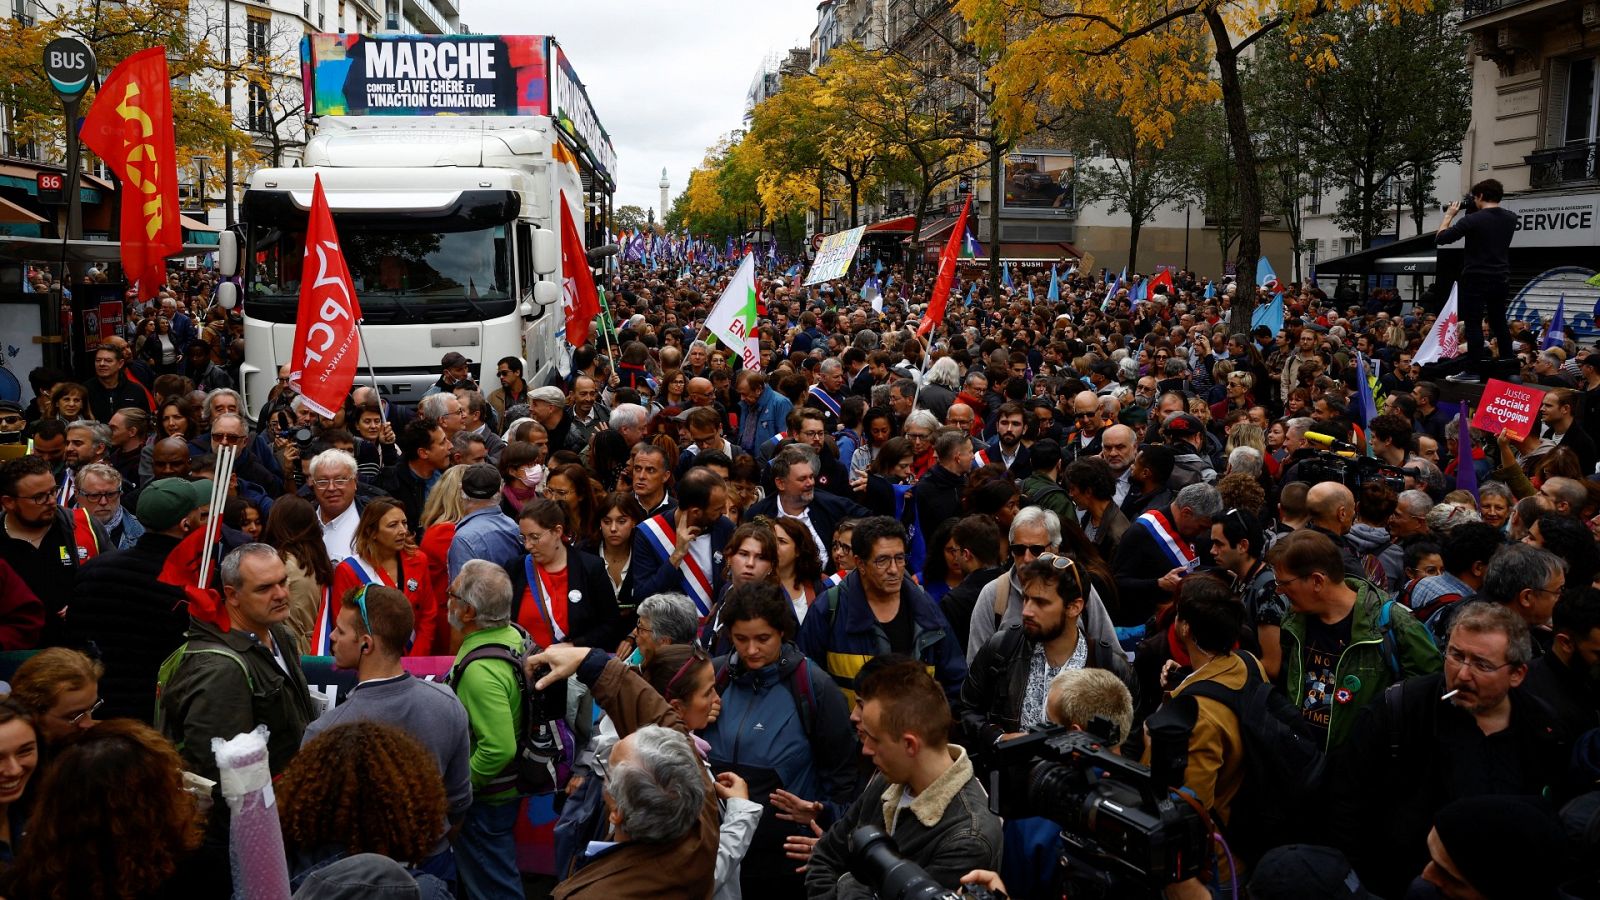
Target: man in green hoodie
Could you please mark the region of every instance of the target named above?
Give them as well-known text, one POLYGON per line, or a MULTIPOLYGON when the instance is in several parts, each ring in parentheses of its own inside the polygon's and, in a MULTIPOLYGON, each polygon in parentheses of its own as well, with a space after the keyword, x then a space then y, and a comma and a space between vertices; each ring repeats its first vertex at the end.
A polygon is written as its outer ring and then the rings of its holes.
POLYGON ((512 586, 503 568, 484 560, 467 561, 447 592, 449 623, 463 637, 455 664, 458 669, 453 686, 467 712, 470 732, 469 764, 474 801, 454 841, 459 878, 466 895, 481 900, 524 897, 513 834, 519 803, 513 777, 505 771, 513 759, 522 725, 521 697, 514 666, 499 658, 477 659, 461 668, 462 661, 475 649, 496 644, 520 652, 524 635, 511 623, 512 586))
POLYGON ((1331 751, 1345 742, 1361 709, 1381 696, 1388 684, 1441 670, 1441 655, 1424 628, 1403 605, 1386 601, 1380 589, 1355 573, 1347 575, 1342 551, 1327 534, 1305 528, 1282 537, 1267 555, 1279 591, 1293 607, 1280 628, 1281 653, 1280 684, 1331 751))

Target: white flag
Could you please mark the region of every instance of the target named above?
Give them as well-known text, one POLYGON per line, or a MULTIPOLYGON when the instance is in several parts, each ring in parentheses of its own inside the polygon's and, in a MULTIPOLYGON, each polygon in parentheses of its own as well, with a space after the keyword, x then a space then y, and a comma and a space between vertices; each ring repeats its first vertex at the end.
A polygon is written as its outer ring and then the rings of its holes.
POLYGON ((710 333, 730 348, 740 351, 744 369, 759 369, 759 341, 755 334, 757 314, 756 285, 754 275, 754 257, 747 254, 731 281, 707 317, 705 324, 710 333))
POLYGON ((1453 285, 1449 297, 1438 318, 1413 357, 1413 361, 1420 366, 1446 358, 1453 358, 1461 352, 1457 331, 1457 327, 1459 323, 1457 286, 1453 285))

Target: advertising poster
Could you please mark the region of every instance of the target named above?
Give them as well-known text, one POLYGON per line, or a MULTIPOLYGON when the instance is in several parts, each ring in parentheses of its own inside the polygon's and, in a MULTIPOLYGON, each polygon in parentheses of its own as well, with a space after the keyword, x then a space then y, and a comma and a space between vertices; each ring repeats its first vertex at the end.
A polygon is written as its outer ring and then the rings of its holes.
POLYGON ((306 92, 309 115, 548 115, 551 110, 545 36, 506 35, 376 36, 353 34, 312 34, 303 41, 304 71, 310 75, 310 89, 306 92))
POLYGON ((1073 185, 1075 158, 1068 155, 1035 153, 1031 154, 1015 154, 1006 158, 1004 166, 1004 207, 1009 209, 1062 210, 1073 208, 1073 185))

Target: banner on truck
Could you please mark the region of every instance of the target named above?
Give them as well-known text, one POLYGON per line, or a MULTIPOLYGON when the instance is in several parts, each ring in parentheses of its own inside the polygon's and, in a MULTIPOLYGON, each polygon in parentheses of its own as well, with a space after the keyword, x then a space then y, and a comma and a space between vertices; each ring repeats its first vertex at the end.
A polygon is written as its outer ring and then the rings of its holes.
POLYGON ((308 115, 388 115, 411 116, 446 115, 549 115, 551 110, 546 36, 517 35, 407 35, 311 34, 302 41, 303 68, 309 87, 306 93, 308 115))

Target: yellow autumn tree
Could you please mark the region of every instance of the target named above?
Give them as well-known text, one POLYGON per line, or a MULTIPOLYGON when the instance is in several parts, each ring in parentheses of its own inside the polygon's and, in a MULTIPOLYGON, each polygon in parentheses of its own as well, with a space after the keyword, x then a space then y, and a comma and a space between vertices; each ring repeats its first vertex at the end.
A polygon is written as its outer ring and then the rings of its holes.
POLYGON ((1108 103, 1132 123, 1140 141, 1159 144, 1182 126, 1183 109, 1220 100, 1235 164, 1241 228, 1238 259, 1238 294, 1232 310, 1234 328, 1248 325, 1255 298, 1254 272, 1260 252, 1261 191, 1239 70, 1240 55, 1263 35, 1282 29, 1300 61, 1313 70, 1334 64, 1331 36, 1318 31, 1318 18, 1332 10, 1367 6, 1392 19, 1428 10, 1430 0, 981 0, 954 0, 957 11, 968 21, 970 39, 995 57, 988 73, 995 89, 994 115, 1005 121, 1027 121, 1042 103, 1078 108, 1091 99, 1108 103))

